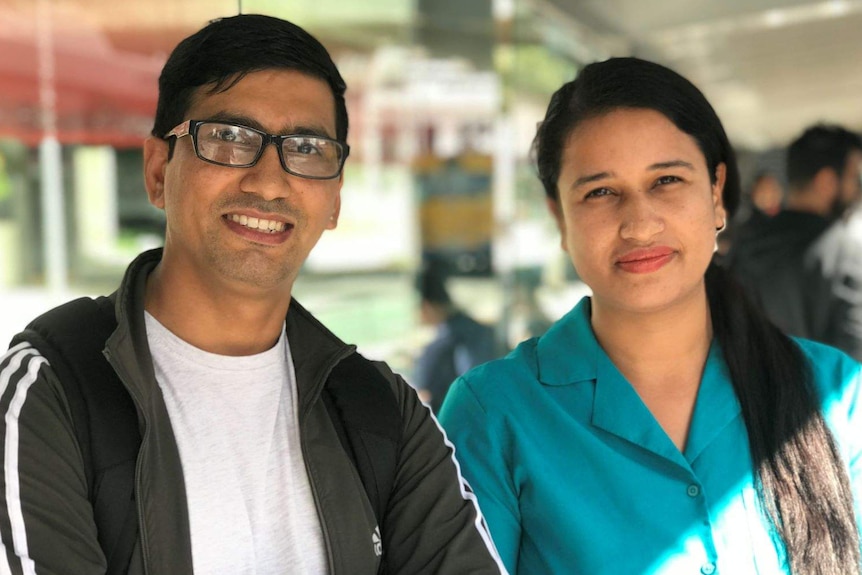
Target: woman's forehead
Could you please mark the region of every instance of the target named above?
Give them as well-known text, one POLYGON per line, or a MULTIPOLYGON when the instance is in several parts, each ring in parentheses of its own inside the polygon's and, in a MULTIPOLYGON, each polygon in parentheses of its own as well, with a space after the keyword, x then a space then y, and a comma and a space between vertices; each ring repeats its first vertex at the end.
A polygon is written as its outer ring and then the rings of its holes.
POLYGON ((706 160, 697 141, 690 135, 682 131, 666 116, 655 110, 635 108, 620 108, 583 120, 569 134, 564 143, 563 161, 581 164, 610 163, 618 161, 632 162, 646 166, 680 160, 706 167, 706 160))

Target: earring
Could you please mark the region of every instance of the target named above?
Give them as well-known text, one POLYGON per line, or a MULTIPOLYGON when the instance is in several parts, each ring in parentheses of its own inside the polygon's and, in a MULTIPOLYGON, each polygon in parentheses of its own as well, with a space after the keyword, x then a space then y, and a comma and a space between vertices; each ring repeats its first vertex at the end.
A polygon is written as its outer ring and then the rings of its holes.
POLYGON ((719 250, 719 244, 718 237, 721 232, 726 228, 726 221, 727 220, 723 219, 721 225, 716 228, 716 234, 713 253, 717 253, 719 250))

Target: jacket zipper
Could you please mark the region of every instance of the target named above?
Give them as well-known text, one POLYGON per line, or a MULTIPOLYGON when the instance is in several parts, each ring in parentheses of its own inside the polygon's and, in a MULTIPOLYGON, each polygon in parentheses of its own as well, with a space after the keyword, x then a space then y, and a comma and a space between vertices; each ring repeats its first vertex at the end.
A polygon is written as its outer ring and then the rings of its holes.
POLYGON ((142 453, 149 431, 149 426, 147 421, 146 414, 136 393, 134 393, 118 363, 114 361, 109 349, 105 349, 103 353, 132 399, 143 423, 143 431, 135 469, 135 479, 134 490, 138 519, 138 524, 144 575, 150 574, 147 534, 144 524, 143 504, 141 495, 142 491, 142 453))
MULTIPOLYGON (((340 354, 327 365, 326 374, 322 381, 315 382, 315 387, 318 391, 316 395, 310 398, 306 408, 299 410, 299 428, 300 446, 306 471, 314 500, 324 539, 330 571, 330 575, 334 575, 336 571, 331 539, 321 505, 317 486, 315 481, 315 477, 310 468, 307 456, 308 452, 305 435, 304 422, 311 408, 319 399, 326 381, 335 365, 354 351, 350 348, 347 353, 340 354)), ((297 402, 299 402, 299 383, 297 378, 296 382, 297 396, 297 402)))

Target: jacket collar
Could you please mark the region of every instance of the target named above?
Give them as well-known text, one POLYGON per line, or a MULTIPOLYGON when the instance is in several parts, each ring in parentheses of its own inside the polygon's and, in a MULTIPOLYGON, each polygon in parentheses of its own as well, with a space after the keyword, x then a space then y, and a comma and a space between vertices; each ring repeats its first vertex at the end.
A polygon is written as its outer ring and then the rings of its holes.
POLYGON ((346 344, 323 325, 296 300, 292 299, 286 319, 286 330, 293 360, 298 391, 300 419, 304 416, 316 401, 330 372, 336 364, 356 350, 355 346, 346 344))
MULTIPOLYGON (((301 414, 305 412, 318 396, 325 380, 334 365, 355 350, 355 346, 346 344, 325 327, 293 298, 286 319, 286 330, 296 375, 301 414)), ((130 371, 144 376, 139 381, 155 381, 146 333, 144 314, 144 297, 147 278, 161 260, 163 248, 156 248, 142 253, 130 264, 118 290, 111 296, 114 300, 118 327, 109 340, 109 347, 121 354, 123 364, 129 367, 130 371)), ((135 385, 144 403, 148 403, 152 390, 151 386, 135 385)))

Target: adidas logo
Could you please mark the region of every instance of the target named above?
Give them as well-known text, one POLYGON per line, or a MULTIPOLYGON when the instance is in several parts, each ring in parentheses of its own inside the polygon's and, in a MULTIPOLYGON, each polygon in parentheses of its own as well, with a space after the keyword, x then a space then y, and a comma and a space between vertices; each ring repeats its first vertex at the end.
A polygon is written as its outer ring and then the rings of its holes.
POLYGON ((379 526, 374 528, 375 529, 372 535, 372 541, 374 548, 375 555, 378 557, 382 556, 383 553, 382 548, 382 541, 379 529, 379 526))

